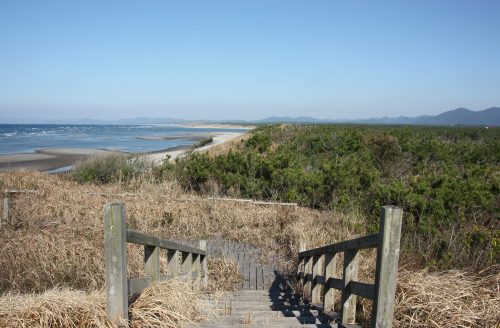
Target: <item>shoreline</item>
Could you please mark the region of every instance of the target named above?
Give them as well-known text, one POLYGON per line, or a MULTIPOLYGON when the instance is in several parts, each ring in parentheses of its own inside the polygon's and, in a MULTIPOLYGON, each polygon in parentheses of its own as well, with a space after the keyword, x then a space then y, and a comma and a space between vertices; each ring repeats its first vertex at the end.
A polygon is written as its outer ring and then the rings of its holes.
POLYGON ((256 126, 254 125, 233 124, 227 123, 200 123, 192 122, 194 123, 189 123, 173 124, 173 126, 177 126, 182 127, 196 129, 240 129, 251 130, 256 128, 256 126))
MULTIPOLYGON (((160 151, 145 153, 144 156, 145 158, 150 160, 156 164, 158 164, 165 159, 168 154, 170 157, 170 161, 172 161, 179 157, 181 157, 187 153, 187 151, 191 149, 193 145, 187 146, 179 146, 167 149, 160 151)), ((210 144, 194 149, 195 152, 199 152, 207 150, 212 147, 226 143, 231 141, 243 135, 249 131, 245 131, 243 132, 224 132, 216 133, 209 135, 204 136, 206 137, 210 137, 214 140, 210 144)))
MULTIPOLYGON (((0 154, 0 172, 22 169, 28 169, 51 173, 65 172, 71 169, 60 170, 64 168, 71 167, 77 162, 83 160, 96 156, 111 154, 117 152, 127 154, 132 154, 127 152, 105 149, 79 148, 66 147, 68 148, 47 148, 34 150, 34 152, 24 153, 0 154)), ((240 132, 226 132, 202 133, 195 135, 190 135, 186 136, 185 140, 194 141, 200 141, 209 137, 213 138, 213 142, 207 145, 195 149, 195 151, 203 151, 215 146, 234 140, 248 131, 240 132)), ((182 145, 154 151, 142 153, 135 153, 143 158, 150 160, 155 164, 159 164, 169 155, 171 161, 186 154, 194 145, 182 145)))

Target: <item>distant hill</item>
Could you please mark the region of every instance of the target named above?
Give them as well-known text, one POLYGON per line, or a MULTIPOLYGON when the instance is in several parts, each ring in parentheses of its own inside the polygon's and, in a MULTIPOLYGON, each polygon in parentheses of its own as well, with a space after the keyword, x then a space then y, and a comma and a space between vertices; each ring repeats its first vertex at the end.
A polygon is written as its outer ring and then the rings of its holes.
POLYGON ((278 122, 285 123, 320 123, 329 122, 333 120, 316 119, 318 118, 300 116, 302 117, 291 117, 287 116, 281 117, 276 116, 273 116, 257 121, 259 123, 274 123, 278 122))
POLYGON ((152 117, 140 117, 124 119, 108 120, 104 120, 89 118, 78 120, 53 120, 49 121, 41 120, 20 120, 4 119, 0 114, 0 124, 26 124, 30 123, 47 124, 119 124, 127 125, 130 124, 168 124, 201 123, 254 124, 285 123, 294 124, 306 123, 311 124, 339 124, 343 123, 350 124, 418 125, 439 125, 443 126, 452 125, 477 126, 500 126, 500 107, 493 107, 479 111, 474 111, 464 108, 459 108, 452 110, 433 116, 426 115, 414 117, 403 116, 395 117, 379 117, 363 119, 320 119, 312 117, 302 116, 298 117, 280 116, 273 116, 258 120, 191 120, 162 117, 150 118, 152 117))
POLYGON ((416 118, 414 124, 443 125, 485 125, 500 126, 500 107, 492 107, 481 111, 474 111, 464 108, 460 108, 442 113, 435 116, 416 118))
POLYGON ((259 123, 324 123, 322 124, 331 123, 378 124, 398 124, 421 125, 456 125, 479 126, 500 126, 500 107, 492 107, 481 111, 474 111, 464 108, 459 108, 433 116, 423 115, 425 116, 409 117, 404 116, 396 117, 387 117, 351 120, 333 120, 329 119, 323 120, 310 117, 269 117, 256 122, 259 123))

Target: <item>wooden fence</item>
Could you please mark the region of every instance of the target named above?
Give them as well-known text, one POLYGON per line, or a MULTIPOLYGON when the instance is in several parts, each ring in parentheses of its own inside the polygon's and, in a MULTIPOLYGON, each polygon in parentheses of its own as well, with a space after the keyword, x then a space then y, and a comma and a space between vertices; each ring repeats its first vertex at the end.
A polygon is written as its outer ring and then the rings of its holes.
POLYGON ((105 205, 104 229, 106 280, 107 312, 108 319, 118 325, 126 326, 128 319, 129 296, 139 293, 152 283, 176 276, 182 276, 193 280, 193 287, 206 286, 207 281, 206 242, 202 239, 199 243, 199 248, 195 248, 141 233, 136 231, 126 229, 125 210, 124 204, 115 202, 105 205), (144 246, 144 258, 146 277, 128 279, 127 274, 127 242, 144 246), (167 275, 161 275, 160 264, 161 250, 166 250, 167 262, 167 275))
POLYGON ((357 296, 373 300, 371 327, 381 327, 388 328, 392 327, 395 294, 402 220, 402 210, 393 206, 384 206, 381 210, 379 232, 374 234, 313 249, 306 250, 305 242, 300 245, 298 274, 303 284, 303 297, 312 303, 322 305, 324 311, 333 310, 335 302, 334 295, 334 289, 340 290, 342 294, 340 319, 342 324, 355 324, 356 304, 357 296), (359 249, 377 248, 375 284, 370 284, 358 282, 358 269, 359 249), (337 253, 344 253, 343 274, 342 280, 334 277, 336 265, 336 257, 337 253))

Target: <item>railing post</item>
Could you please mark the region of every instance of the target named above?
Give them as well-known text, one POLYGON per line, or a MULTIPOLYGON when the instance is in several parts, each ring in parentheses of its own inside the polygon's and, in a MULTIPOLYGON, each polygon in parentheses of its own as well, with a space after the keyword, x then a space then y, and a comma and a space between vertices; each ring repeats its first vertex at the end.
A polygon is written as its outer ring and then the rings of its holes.
MULTIPOLYGON (((305 257, 300 257, 299 260, 297 273, 298 275, 300 292, 302 292, 302 296, 304 297, 305 279, 305 257)), ((305 251, 306 249, 306 244, 302 239, 299 243, 299 253, 305 251)))
POLYGON ((193 275, 193 281, 192 283, 195 290, 199 290, 201 283, 201 256, 200 254, 196 254, 192 253, 193 259, 193 272, 192 277, 193 275))
POLYGON ((323 307, 324 311, 333 311, 335 302, 334 294, 334 288, 330 287, 329 279, 334 278, 336 267, 336 261, 334 252, 325 254, 324 273, 324 296, 323 307))
POLYGON ((2 218, 3 216, 3 221, 4 222, 0 221, 0 228, 3 224, 8 225, 9 223, 9 218, 10 206, 11 204, 10 199, 6 197, 6 198, 3 199, 3 213, 2 218))
POLYGON ((179 263, 180 252, 176 250, 167 250, 167 262, 168 260, 167 269, 167 275, 171 278, 172 278, 178 275, 180 271, 180 261, 179 263))
POLYGON ((325 283, 321 283, 317 280, 324 278, 323 273, 324 255, 317 255, 312 257, 313 261, 312 290, 312 296, 311 300, 312 304, 317 304, 321 303, 321 293, 323 289, 323 284, 325 283))
MULTIPOLYGON (((202 288, 206 288, 208 284, 208 271, 207 258, 206 254, 205 256, 200 255, 201 263, 201 274, 200 272, 201 278, 201 284, 202 288)), ((199 249, 200 249, 206 252, 207 250, 207 241, 205 240, 200 240, 199 243, 199 249)))
POLYGON ((160 279, 160 253, 161 249, 158 247, 145 245, 144 248, 144 253, 145 271, 147 276, 150 277, 152 282, 158 282, 160 279))
POLYGON ((359 251, 357 250, 348 250, 344 252, 344 261, 343 280, 342 303, 342 312, 341 310, 342 318, 342 324, 350 324, 355 323, 356 305, 357 296, 351 293, 349 282, 353 281, 357 281, 358 273, 358 261, 359 257, 358 255, 359 251))
POLYGON ((187 279, 192 280, 193 259, 193 254, 189 252, 180 252, 182 253, 182 257, 181 270, 187 279))
POLYGON ((119 326, 127 326, 128 318, 128 293, 127 270, 126 228, 125 211, 124 204, 120 203, 108 203, 104 209, 104 231, 106 283, 107 311, 108 320, 119 326))
POLYGON ((394 305, 398 264, 400 249, 400 242, 403 211, 395 206, 383 206, 380 219, 379 244, 377 251, 377 261, 375 283, 375 293, 376 297, 373 304, 372 323, 373 328, 377 327, 391 328, 393 323, 394 305))
POLYGON ((313 258, 312 256, 308 256, 304 258, 305 262, 305 273, 304 295, 304 299, 308 299, 309 300, 311 299, 312 287, 312 276, 313 262, 313 258))

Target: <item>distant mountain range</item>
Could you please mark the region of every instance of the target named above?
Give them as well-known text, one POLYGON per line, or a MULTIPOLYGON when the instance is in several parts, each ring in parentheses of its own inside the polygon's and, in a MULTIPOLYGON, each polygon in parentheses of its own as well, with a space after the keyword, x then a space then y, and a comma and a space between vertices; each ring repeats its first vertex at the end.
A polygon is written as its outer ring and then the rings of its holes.
MULTIPOLYGON (((259 124, 282 123, 291 123, 298 124, 302 123, 323 124, 333 123, 342 124, 359 124, 414 125, 435 125, 448 126, 452 125, 475 126, 500 126, 500 107, 492 107, 481 111, 474 111, 464 108, 459 108, 433 116, 426 115, 414 117, 401 116, 399 117, 385 117, 362 119, 321 119, 303 116, 299 117, 283 117, 273 116, 258 120, 190 120, 159 117, 153 118, 141 117, 126 119, 110 120, 88 119, 84 119, 76 121, 57 121, 19 122, 13 121, 13 123, 29 124, 27 123, 56 124, 121 124, 125 125, 132 124, 172 124, 195 123, 259 124)), ((3 122, 0 116, 0 123, 9 123, 9 120, 3 122)))
POLYGON ((481 111, 474 111, 464 108, 458 108, 454 110, 448 111, 435 116, 428 116, 428 115, 413 117, 399 116, 401 117, 387 117, 363 119, 346 120, 320 119, 309 117, 279 117, 273 116, 256 122, 261 123, 314 123, 318 124, 333 123, 371 124, 391 124, 414 125, 454 125, 477 126, 500 126, 500 107, 492 107, 481 111))

